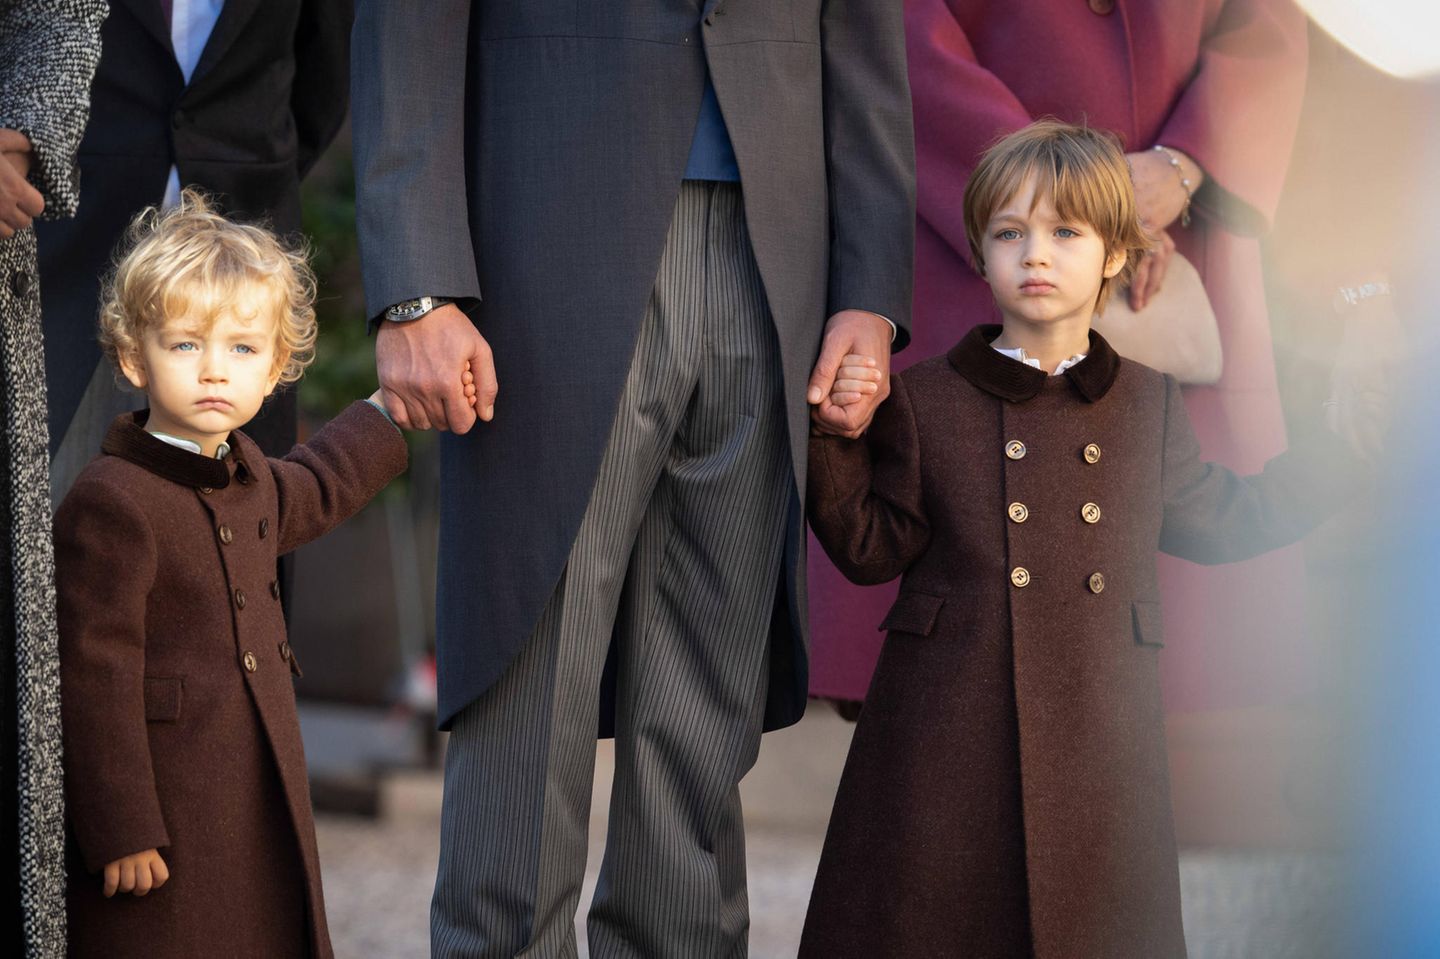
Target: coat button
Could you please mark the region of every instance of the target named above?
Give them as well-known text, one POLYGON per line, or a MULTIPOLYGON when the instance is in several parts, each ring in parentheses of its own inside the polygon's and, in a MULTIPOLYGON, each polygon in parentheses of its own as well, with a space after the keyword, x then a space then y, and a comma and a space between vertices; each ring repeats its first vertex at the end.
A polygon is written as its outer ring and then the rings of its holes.
POLYGON ((256 673, 258 666, 258 662, 253 652, 246 650, 242 657, 243 665, 247 672, 252 673, 256 673))
POLYGON ((1091 592, 1098 595, 1105 589, 1105 582, 1103 574, 1099 572, 1095 572, 1089 577, 1088 585, 1091 592))
POLYGON ((1010 519, 1016 523, 1024 523, 1028 517, 1028 509, 1023 503, 1015 502, 1008 507, 1008 514, 1010 519))
POLYGON ((1015 567, 1012 571, 1010 576, 1012 584, 1019 588, 1024 588, 1030 583, 1031 577, 1029 571, 1023 567, 1015 567))
POLYGON ((218 527, 217 532, 218 537, 221 543, 227 545, 231 544, 233 540, 233 531, 226 525, 223 524, 218 527))
POLYGON ((1094 464, 1098 463, 1101 457, 1101 449, 1098 444, 1091 443, 1084 447, 1083 452, 1083 456, 1086 462, 1090 464, 1094 464))
POLYGON ((271 594, 274 599, 280 599, 281 592, 278 580, 271 580, 270 589, 271 594))
POLYGON ((1005 455, 1012 460, 1020 460, 1025 456, 1027 451, 1025 444, 1017 440, 1012 440, 1007 443, 1005 447, 1005 455))
POLYGON ((1088 6, 1096 15, 1108 15, 1113 12, 1115 5, 1115 0, 1088 0, 1088 6))
POLYGON ((237 608, 244 609, 246 604, 246 595, 242 589, 236 588, 234 591, 234 601, 237 608))
POLYGON ((291 657, 292 654, 290 644, 286 641, 282 641, 279 645, 279 651, 282 658, 283 659, 288 661, 291 657))
POLYGON ((1090 524, 1098 523, 1101 517, 1101 510, 1094 502, 1084 504, 1080 511, 1081 517, 1085 523, 1090 524))
POLYGON ((262 518, 259 522, 259 535, 262 539, 267 537, 269 529, 269 523, 268 518, 262 518))
POLYGON ((186 124, 188 117, 183 109, 176 109, 172 115, 172 125, 175 129, 179 129, 186 124))
POLYGON ((32 279, 29 273, 23 270, 17 270, 12 275, 10 284, 12 293, 17 297, 22 298, 26 297, 30 293, 33 284, 32 279))

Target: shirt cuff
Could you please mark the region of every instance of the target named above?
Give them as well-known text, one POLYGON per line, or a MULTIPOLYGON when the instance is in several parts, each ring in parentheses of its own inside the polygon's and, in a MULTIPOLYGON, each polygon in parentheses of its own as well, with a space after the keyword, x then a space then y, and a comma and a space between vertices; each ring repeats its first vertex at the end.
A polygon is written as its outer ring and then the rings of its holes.
POLYGON ((391 425, 395 427, 398 432, 404 433, 400 429, 384 406, 367 397, 364 401, 378 411, 391 425))

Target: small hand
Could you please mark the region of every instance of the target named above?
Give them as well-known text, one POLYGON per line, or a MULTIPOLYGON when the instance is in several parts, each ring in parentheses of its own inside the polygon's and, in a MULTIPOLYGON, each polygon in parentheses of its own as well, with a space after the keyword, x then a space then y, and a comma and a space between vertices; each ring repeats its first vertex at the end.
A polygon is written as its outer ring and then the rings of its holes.
POLYGON ((168 868, 156 849, 151 849, 124 857, 105 866, 103 872, 103 895, 108 899, 117 892, 132 893, 137 896, 143 896, 163 885, 169 878, 168 868))
POLYGON ((829 319, 807 392, 807 401, 812 405, 811 418, 814 429, 821 433, 858 438, 869 425, 878 406, 889 395, 889 374, 891 326, 884 318, 869 312, 857 310, 842 310, 829 319), (841 377, 842 368, 864 365, 846 362, 849 357, 874 358, 877 377, 841 377), (846 405, 837 405, 833 393, 837 379, 857 387, 872 382, 875 390, 848 389, 841 392, 854 395, 846 405))
POLYGON ((875 357, 853 354, 848 354, 842 360, 831 388, 830 401, 836 407, 849 406, 879 392, 882 375, 875 357))
POLYGON ((1162 230, 1156 234, 1157 243, 1141 260, 1132 277, 1128 293, 1129 303, 1132 310, 1137 312, 1144 309, 1161 290, 1168 267, 1175 253, 1175 244, 1168 231, 1162 230))
POLYGON ((487 342, 461 310, 453 304, 445 304, 420 319, 405 323, 382 322, 377 336, 376 353, 377 370, 386 409, 401 428, 450 430, 464 434, 474 425, 476 418, 491 421, 498 388, 492 352, 487 342), (467 373, 474 386, 473 394, 465 389, 467 373))
POLYGON ((31 226, 34 218, 44 211, 44 200, 38 190, 27 181, 32 155, 32 144, 26 135, 13 130, 0 128, 0 153, 6 162, 0 162, 0 238, 7 238, 31 226))

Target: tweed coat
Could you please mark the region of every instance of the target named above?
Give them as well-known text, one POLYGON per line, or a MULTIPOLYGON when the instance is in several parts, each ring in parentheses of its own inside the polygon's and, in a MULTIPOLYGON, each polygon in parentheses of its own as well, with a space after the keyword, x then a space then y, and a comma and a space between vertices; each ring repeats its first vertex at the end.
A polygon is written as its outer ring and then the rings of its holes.
POLYGON ((665 244, 709 76, 738 161, 748 232, 776 331, 794 479, 772 635, 766 729, 798 721, 806 705, 804 475, 809 413, 804 396, 828 315, 849 307, 888 316, 908 338, 914 230, 913 146, 900 5, 894 0, 438 0, 422 4, 359 0, 352 56, 358 230, 369 316, 412 296, 460 297, 493 351, 500 389, 495 418, 462 435, 441 434, 441 523, 437 615, 439 713, 442 724, 497 680, 532 631, 562 572, 590 497, 665 244))
MULTIPOLYGON (((65 949, 61 741, 50 519, 44 366, 34 230, 24 230, 0 242, 0 385, 4 436, 0 441, 0 578, 0 644, 0 725, 5 743, 0 748, 0 858, 18 860, 18 869, 5 869, 0 894, 4 909, 0 932, 7 950, 19 947, 30 957, 59 957, 65 949)), ((0 127, 26 133, 35 150, 30 179, 45 199, 44 219, 74 215, 80 183, 74 157, 88 114, 90 82, 100 53, 99 32, 107 10, 104 0, 0 0, 0 127)))
MULTIPOLYGON (((1216 313, 1225 353, 1225 372, 1217 386, 1184 388, 1186 405, 1206 458, 1248 474, 1286 446, 1257 237, 1269 229, 1282 191, 1303 97, 1306 57, 1305 16, 1288 0, 905 0, 907 49, 916 120, 917 206, 914 353, 923 359, 949 349, 973 323, 998 321, 990 289, 970 266, 962 210, 965 185, 981 154, 994 139, 1047 115, 1117 132, 1130 150, 1145 150, 1158 142, 1184 151, 1207 171, 1208 181, 1196 195, 1191 226, 1170 229, 1179 250, 1198 268, 1216 313)), ((1166 627, 1172 643, 1162 675, 1168 709, 1206 709, 1265 701, 1306 684, 1302 558, 1298 550, 1281 550, 1246 564, 1204 569, 1167 556, 1160 560, 1166 627), (1242 674, 1214 665, 1243 660, 1252 666, 1242 674), (1255 577, 1268 582, 1264 592, 1244 588, 1255 577)), ((848 587, 834 570, 813 570, 814 692, 849 699, 862 697, 880 651, 874 626, 893 599, 893 590, 848 587)))
POLYGON ((398 430, 369 404, 356 403, 284 459, 267 459, 246 435, 234 432, 232 452, 222 461, 175 449, 143 431, 143 413, 118 416, 102 445, 103 453, 84 470, 56 515, 56 538, 71 870, 69 886, 72 956, 192 957, 212 953, 250 957, 330 956, 305 762, 291 681, 300 668, 287 640, 275 574, 276 557, 322 535, 362 507, 406 465, 406 445, 398 430), (102 898, 99 872, 109 861, 157 847, 172 873, 168 883, 145 897, 102 898))
POLYGON ((1185 956, 1157 664, 1162 637, 1156 550, 1208 564, 1236 561, 1296 540, 1340 505, 1355 481, 1348 455, 1322 446, 1298 448, 1273 459, 1261 475, 1245 478, 1203 461, 1175 380, 1117 356, 1097 333, 1085 360, 1054 378, 997 353, 988 345, 1000 328, 978 327, 949 353, 905 370, 864 441, 814 438, 810 482, 812 526, 834 562, 857 582, 876 583, 903 575, 898 599, 883 623, 889 634, 851 747, 818 872, 801 955, 835 957, 925 956, 1156 959, 1185 956))

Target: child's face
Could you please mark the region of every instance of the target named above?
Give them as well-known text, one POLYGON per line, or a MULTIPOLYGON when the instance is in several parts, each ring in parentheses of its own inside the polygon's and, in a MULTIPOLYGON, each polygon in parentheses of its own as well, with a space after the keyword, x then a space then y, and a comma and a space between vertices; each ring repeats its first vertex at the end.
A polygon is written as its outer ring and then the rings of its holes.
POLYGON ((1087 329, 1103 278, 1116 276, 1125 265, 1125 253, 1107 257, 1104 241, 1088 223, 1062 221, 1048 196, 1035 202, 1036 181, 1032 176, 992 215, 982 242, 986 279, 1007 323, 1018 321, 1026 325, 1045 325, 1066 321, 1083 322, 1087 329))
POLYGON ((254 316, 225 311, 206 330, 202 324, 182 317, 170 319, 162 326, 143 333, 138 354, 120 360, 123 373, 132 384, 148 393, 151 414, 146 428, 197 442, 207 456, 234 430, 255 417, 264 399, 276 387, 282 366, 277 357, 278 337, 274 316, 254 316))

